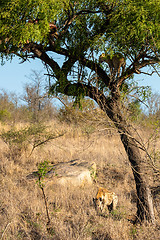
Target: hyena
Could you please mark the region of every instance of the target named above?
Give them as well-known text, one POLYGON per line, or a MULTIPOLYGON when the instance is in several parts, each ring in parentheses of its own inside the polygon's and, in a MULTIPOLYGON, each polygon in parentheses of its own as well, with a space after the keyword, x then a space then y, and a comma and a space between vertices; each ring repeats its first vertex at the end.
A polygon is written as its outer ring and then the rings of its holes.
POLYGON ((100 187, 98 190, 96 197, 97 198, 93 198, 93 201, 95 205, 95 207, 98 213, 104 213, 104 212, 108 213, 108 211, 110 211, 115 210, 118 202, 118 198, 116 194, 113 192, 111 192, 104 188, 100 187))

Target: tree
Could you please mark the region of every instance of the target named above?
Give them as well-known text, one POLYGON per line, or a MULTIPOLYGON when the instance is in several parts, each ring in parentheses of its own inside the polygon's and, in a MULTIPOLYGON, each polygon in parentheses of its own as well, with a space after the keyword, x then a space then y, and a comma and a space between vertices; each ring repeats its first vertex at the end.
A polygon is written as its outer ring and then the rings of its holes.
POLYGON ((125 117, 125 107, 121 99, 121 91, 131 77, 137 74, 146 73, 151 74, 156 71, 160 60, 160 41, 159 37, 160 27, 160 2, 155 0, 148 1, 138 0, 92 0, 82 1, 66 0, 62 1, 54 0, 35 1, 21 0, 2 0, 0 4, 1 8, 0 37, 0 49, 2 58, 17 55, 25 61, 29 58, 36 58, 41 60, 47 67, 49 78, 54 80, 52 83, 50 79, 50 94, 64 94, 70 96, 74 96, 79 103, 82 97, 86 96, 95 100, 100 107, 114 123, 117 128, 131 165, 136 185, 137 195, 137 216, 140 221, 149 220, 154 223, 155 221, 151 193, 145 176, 143 173, 144 168, 138 142, 133 136, 132 128, 125 117), (62 57, 61 65, 58 63, 55 53, 62 57))
POLYGON ((160 105, 160 97, 159 93, 155 93, 157 92, 153 93, 152 93, 150 97, 149 97, 147 101, 148 111, 149 116, 151 116, 155 117, 155 120, 158 120, 159 119, 160 105))
POLYGON ((24 85, 24 93, 22 97, 22 100, 27 103, 27 107, 30 113, 32 113, 32 120, 36 122, 40 121, 43 115, 45 115, 45 119, 46 119, 46 115, 49 117, 51 111, 53 112, 54 110, 52 106, 51 100, 52 99, 48 98, 47 89, 45 89, 46 82, 42 73, 43 72, 39 72, 32 70, 32 72, 28 78, 30 81, 24 85))
POLYGON ((9 121, 11 124, 11 122, 13 123, 18 115, 17 112, 18 107, 17 106, 17 100, 18 102, 17 96, 13 93, 7 93, 5 90, 1 89, 0 92, 0 121, 5 122, 5 121, 9 121), (16 115, 15 113, 16 111, 16 115))

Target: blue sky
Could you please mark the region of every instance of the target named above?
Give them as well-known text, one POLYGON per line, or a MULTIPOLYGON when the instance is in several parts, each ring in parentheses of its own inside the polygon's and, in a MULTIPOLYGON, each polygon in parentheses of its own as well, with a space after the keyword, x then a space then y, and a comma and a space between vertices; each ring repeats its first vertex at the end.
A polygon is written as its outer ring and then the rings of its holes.
POLYGON ((22 94, 23 90, 24 84, 27 83, 28 79, 26 76, 30 77, 29 76, 32 72, 32 70, 37 70, 35 71, 40 72, 44 68, 42 63, 38 60, 34 60, 23 62, 25 63, 20 64, 21 60, 17 59, 19 58, 15 58, 11 61, 13 62, 7 61, 4 65, 0 66, 0 89, 4 89, 5 90, 9 93, 10 92, 14 92, 18 94, 22 94))
MULTIPOLYGON (((18 58, 14 58, 11 63, 10 61, 6 62, 2 67, 0 64, 0 89, 5 89, 8 93, 13 92, 14 92, 18 94, 22 94, 24 85, 28 80, 29 79, 24 76, 29 76, 32 72, 32 70, 37 70, 35 71, 39 72, 43 69, 43 65, 41 61, 39 60, 31 60, 30 62, 26 61, 25 63, 20 64, 19 65, 20 61, 18 58)), ((138 75, 135 75, 135 79, 136 79, 140 80, 139 84, 147 86, 145 85, 151 86, 154 92, 159 92, 160 94, 160 77, 158 77, 155 73, 153 76, 149 76, 142 74, 138 75)))

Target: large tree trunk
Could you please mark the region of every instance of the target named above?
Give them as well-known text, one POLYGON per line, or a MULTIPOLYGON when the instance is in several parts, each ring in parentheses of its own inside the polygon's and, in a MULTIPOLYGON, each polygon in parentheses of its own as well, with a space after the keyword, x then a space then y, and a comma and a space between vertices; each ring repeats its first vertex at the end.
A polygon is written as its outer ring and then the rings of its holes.
POLYGON ((113 96, 111 100, 106 104, 105 110, 108 116, 114 123, 117 128, 119 133, 120 133, 121 140, 123 144, 129 159, 134 177, 136 185, 137 197, 137 219, 141 222, 145 220, 151 221, 153 223, 155 222, 155 218, 154 214, 152 198, 150 189, 149 189, 144 173, 144 166, 143 162, 139 148, 135 139, 132 135, 132 132, 129 125, 127 125, 127 122, 120 106, 121 106, 120 98, 116 96, 113 96))

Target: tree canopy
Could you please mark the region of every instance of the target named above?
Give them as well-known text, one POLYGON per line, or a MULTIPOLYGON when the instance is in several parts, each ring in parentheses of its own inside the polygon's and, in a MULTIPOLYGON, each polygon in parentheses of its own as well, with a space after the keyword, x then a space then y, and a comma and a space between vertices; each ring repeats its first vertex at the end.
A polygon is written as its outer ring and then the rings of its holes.
MULTIPOLYGON (((155 68, 150 70, 150 74, 154 71, 156 66, 159 62, 160 42, 160 13, 159 8, 160 2, 155 0, 149 1, 139 0, 108 0, 98 0, 82 1, 66 0, 62 1, 54 0, 36 0, 23 1, 21 0, 2 0, 0 4, 1 8, 0 13, 0 50, 2 58, 17 55, 25 61, 29 58, 39 58, 51 69, 50 73, 56 80, 57 91, 67 93, 62 85, 71 83, 67 78, 72 73, 72 83, 76 80, 94 85, 97 80, 94 76, 98 73, 98 82, 100 90, 105 90, 110 86, 109 71, 105 63, 99 64, 98 58, 100 53, 104 51, 112 57, 117 52, 121 52, 125 58, 127 63, 125 71, 119 78, 118 86, 120 87, 125 80, 134 74, 141 73, 140 69, 147 66, 151 66, 155 68), (64 57, 63 65, 61 67, 54 58, 54 52, 64 57), (95 75, 87 75, 86 67, 95 73, 95 75), (78 68, 75 72, 75 67, 78 68)), ((72 94, 68 90, 68 95, 77 94, 72 90, 72 94)))
POLYGON ((159 9, 160 2, 155 0, 149 1, 139 0, 118 0, 120 1, 113 0, 107 1, 103 0, 77 1, 79 2, 66 0, 62 1, 55 0, 43 1, 39 0, 35 1, 9 0, 2 0, 0 4, 1 8, 0 36, 2 41, 8 38, 7 42, 10 46, 21 47, 29 40, 30 41, 46 44, 48 43, 47 35, 49 31, 49 23, 56 21, 58 31, 61 36, 61 43, 63 34, 63 44, 64 42, 64 37, 69 46, 75 45, 75 41, 80 38, 87 37, 91 46, 93 46, 99 50, 105 48, 107 43, 108 48, 112 50, 119 49, 125 51, 127 54, 132 48, 132 54, 140 50, 145 43, 152 45, 152 47, 159 49, 159 34, 160 30, 159 23, 160 16, 159 9), (29 24, 31 20, 35 24, 29 24))

